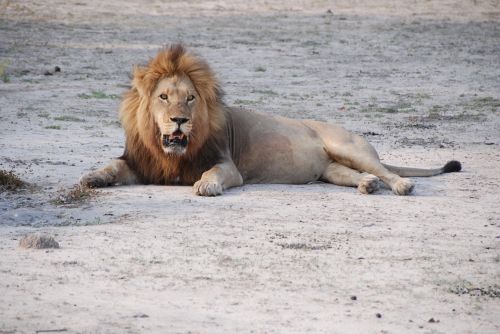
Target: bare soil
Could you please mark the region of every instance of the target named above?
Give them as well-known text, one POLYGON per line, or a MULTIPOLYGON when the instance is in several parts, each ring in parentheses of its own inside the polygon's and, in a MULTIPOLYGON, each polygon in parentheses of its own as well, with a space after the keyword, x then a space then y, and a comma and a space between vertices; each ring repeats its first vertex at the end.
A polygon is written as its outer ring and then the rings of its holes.
POLYGON ((500 114, 500 6, 498 1, 318 1, 78 1, 0 0, 0 170, 12 171, 31 187, 0 192, 0 333, 28 333, 50 331, 69 333, 487 333, 500 333, 500 114), (189 187, 151 186, 114 187, 93 192, 74 188, 80 175, 122 154, 124 137, 116 114, 121 95, 129 85, 132 65, 144 63, 163 45, 180 41, 202 56, 214 67, 224 88, 228 104, 295 118, 310 118, 339 124, 370 139, 386 163, 432 168, 454 158, 463 162, 463 172, 416 180, 415 194, 399 198, 385 188, 373 195, 362 195, 353 189, 319 183, 308 185, 247 185, 215 198, 194 197, 189 187), (53 235, 60 249, 23 249, 18 241, 29 232, 53 235))

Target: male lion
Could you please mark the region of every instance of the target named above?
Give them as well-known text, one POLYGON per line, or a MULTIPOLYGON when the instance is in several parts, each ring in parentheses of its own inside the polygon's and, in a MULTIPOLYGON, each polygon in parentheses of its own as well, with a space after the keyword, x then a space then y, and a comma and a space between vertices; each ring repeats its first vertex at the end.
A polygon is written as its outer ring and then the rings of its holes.
POLYGON ((429 169, 419 169, 390 166, 380 163, 377 151, 363 138, 349 132, 341 127, 311 120, 299 120, 230 108, 222 101, 222 92, 213 72, 206 63, 188 52, 180 45, 174 45, 162 51, 144 67, 134 69, 132 87, 124 96, 120 112, 121 121, 126 133, 126 144, 123 156, 114 160, 106 166, 81 177, 81 184, 93 187, 101 187, 119 184, 165 184, 193 185, 196 195, 209 196, 219 195, 226 189, 248 183, 276 183, 299 184, 320 180, 343 186, 356 186, 361 193, 369 194, 376 190, 380 179, 399 195, 408 195, 414 187, 412 181, 401 176, 430 176, 461 170, 459 161, 450 161, 443 168, 429 169))

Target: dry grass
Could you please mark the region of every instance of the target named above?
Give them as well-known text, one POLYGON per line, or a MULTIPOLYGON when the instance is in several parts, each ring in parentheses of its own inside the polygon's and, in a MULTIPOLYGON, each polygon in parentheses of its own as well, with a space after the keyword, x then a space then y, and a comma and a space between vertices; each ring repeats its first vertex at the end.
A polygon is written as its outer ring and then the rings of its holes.
POLYGON ((25 185, 25 182, 23 181, 16 175, 11 171, 0 170, 0 192, 7 190, 8 191, 14 191, 20 188, 25 185))
POLYGON ((500 286, 495 284, 483 287, 477 286, 472 283, 468 281, 462 281, 451 287, 449 289, 450 292, 459 295, 483 296, 494 298, 500 298, 500 286))
POLYGON ((68 191, 59 194, 58 197, 51 201, 53 204, 60 205, 77 205, 82 203, 88 200, 96 195, 97 191, 91 188, 78 185, 76 185, 68 191))
POLYGON ((293 242, 291 243, 278 243, 278 245, 282 247, 282 249, 306 250, 324 250, 332 248, 332 246, 328 244, 321 244, 315 245, 297 242, 293 242))

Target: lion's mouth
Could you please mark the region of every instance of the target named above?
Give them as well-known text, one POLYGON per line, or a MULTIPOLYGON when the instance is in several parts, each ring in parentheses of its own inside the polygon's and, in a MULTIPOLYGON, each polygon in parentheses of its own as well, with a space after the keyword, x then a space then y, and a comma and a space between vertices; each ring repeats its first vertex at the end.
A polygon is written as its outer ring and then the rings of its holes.
POLYGON ((179 130, 176 130, 176 131, 169 135, 163 135, 162 138, 162 143, 164 147, 178 146, 185 147, 187 146, 188 142, 188 137, 183 133, 179 130))

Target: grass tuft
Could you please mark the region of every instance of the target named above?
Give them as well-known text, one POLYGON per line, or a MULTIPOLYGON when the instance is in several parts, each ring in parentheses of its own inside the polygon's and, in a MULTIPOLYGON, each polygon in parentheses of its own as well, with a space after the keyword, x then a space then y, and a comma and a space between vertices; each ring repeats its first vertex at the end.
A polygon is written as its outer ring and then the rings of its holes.
POLYGON ((480 296, 484 296, 492 298, 500 298, 500 286, 496 285, 491 285, 483 287, 476 286, 470 282, 467 281, 463 281, 449 288, 449 292, 458 295, 480 296))
POLYGON ((279 243, 278 245, 282 247, 282 249, 306 250, 324 250, 332 248, 332 246, 328 244, 313 245, 304 243, 297 242, 293 242, 291 243, 279 243))
POLYGON ((60 194, 56 198, 51 201, 52 204, 59 205, 77 205, 85 202, 96 195, 97 191, 91 188, 83 186, 77 185, 68 191, 60 194))
POLYGON ((6 83, 10 82, 10 78, 6 70, 6 69, 8 65, 8 61, 3 61, 5 62, 0 63, 0 77, 3 82, 6 83))
POLYGON ((60 116, 54 117, 54 120, 59 121, 77 122, 86 122, 85 120, 74 116, 68 115, 62 115, 64 116, 60 116))
POLYGON ((23 181, 11 171, 0 170, 0 192, 2 192, 6 190, 9 191, 14 191, 24 186, 25 182, 23 181))
POLYGON ((107 94, 101 91, 93 91, 89 94, 84 94, 86 93, 78 94, 79 99, 80 98, 85 99, 119 99, 120 97, 119 95, 113 94, 107 94))

